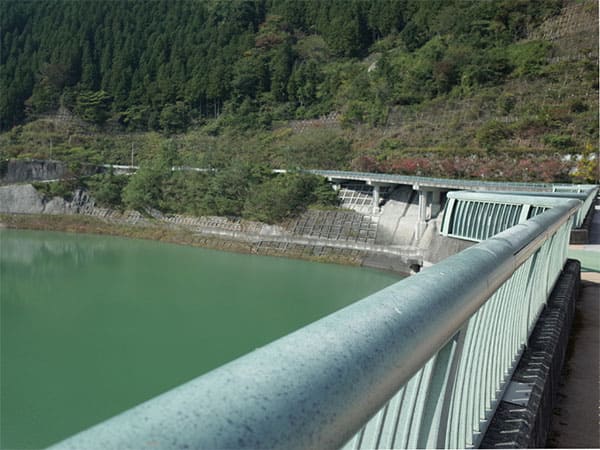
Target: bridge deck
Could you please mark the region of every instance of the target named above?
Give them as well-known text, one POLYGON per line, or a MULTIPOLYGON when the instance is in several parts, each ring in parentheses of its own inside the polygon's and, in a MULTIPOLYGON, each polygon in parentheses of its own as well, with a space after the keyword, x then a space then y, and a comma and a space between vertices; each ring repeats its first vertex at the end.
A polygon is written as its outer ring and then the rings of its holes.
POLYGON ((429 188, 469 190, 489 190, 512 191, 520 190, 529 191, 552 191, 553 185, 548 183, 502 182, 438 178, 417 176, 377 173, 328 170, 308 170, 308 172, 323 176, 332 180, 353 181, 360 181, 372 184, 394 185, 395 184, 412 185, 416 188, 429 188))

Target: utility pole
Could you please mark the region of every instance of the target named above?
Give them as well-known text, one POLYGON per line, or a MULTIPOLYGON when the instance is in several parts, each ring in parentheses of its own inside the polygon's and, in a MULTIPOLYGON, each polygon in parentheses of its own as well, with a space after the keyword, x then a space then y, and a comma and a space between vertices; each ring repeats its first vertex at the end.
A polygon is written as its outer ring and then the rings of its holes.
POLYGON ((131 166, 135 165, 134 164, 134 144, 132 141, 131 146, 131 166))

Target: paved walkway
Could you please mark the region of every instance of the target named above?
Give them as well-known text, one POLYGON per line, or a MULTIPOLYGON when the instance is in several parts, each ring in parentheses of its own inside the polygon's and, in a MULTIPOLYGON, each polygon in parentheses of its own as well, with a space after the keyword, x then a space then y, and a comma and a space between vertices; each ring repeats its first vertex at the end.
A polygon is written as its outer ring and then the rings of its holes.
POLYGON ((600 279, 600 206, 596 206, 595 215, 593 219, 589 245, 570 246, 569 257, 580 260, 582 264, 582 286, 581 294, 576 306, 576 311, 568 349, 557 398, 547 445, 556 448, 600 448, 600 279))

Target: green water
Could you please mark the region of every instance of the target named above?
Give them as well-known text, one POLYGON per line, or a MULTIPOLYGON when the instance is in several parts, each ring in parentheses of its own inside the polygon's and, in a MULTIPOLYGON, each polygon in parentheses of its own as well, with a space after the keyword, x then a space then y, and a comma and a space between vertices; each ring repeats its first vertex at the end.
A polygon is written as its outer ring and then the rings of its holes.
POLYGON ((284 259, 227 253, 145 241, 72 234, 0 230, 1 369, 0 388, 0 443, 2 448, 37 448, 49 445, 269 342, 398 280, 399 276, 370 270, 284 259))

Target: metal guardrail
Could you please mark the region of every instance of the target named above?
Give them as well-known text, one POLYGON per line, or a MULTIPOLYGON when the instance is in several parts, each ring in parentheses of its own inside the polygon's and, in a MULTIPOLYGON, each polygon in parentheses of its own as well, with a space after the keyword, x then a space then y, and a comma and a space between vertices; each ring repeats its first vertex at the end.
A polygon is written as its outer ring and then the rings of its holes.
POLYGON ((587 195, 578 217, 578 227, 580 227, 585 219, 593 204, 598 195, 600 186, 596 185, 556 185, 552 188, 554 192, 573 192, 585 194, 587 195))
POLYGON ((596 188, 599 186, 587 184, 581 184, 575 185, 573 184, 569 185, 565 184, 563 185, 554 185, 552 191, 555 192, 580 193, 584 193, 589 192, 590 189, 596 188))
POLYGON ((568 191, 567 190, 548 192, 521 192, 501 193, 505 195, 523 195, 539 197, 540 196, 554 198, 571 198, 583 201, 583 204, 579 210, 576 217, 575 225, 576 229, 581 227, 590 209, 592 204, 598 193, 598 186, 588 186, 587 189, 568 191))
POLYGON ((583 201, 583 205, 578 212, 575 227, 580 228, 582 225, 594 201, 598 195, 599 185, 553 185, 553 189, 552 192, 512 192, 508 193, 504 192, 505 195, 517 195, 540 196, 558 198, 573 198, 583 201))
POLYGON ((495 192, 491 193, 473 192, 450 192, 447 196, 447 202, 441 228, 442 235, 475 241, 481 241, 541 213, 546 210, 555 206, 565 199, 574 199, 582 201, 582 206, 576 214, 574 227, 581 227, 590 208, 598 193, 598 186, 587 186, 586 189, 581 189, 577 191, 543 192, 532 193, 528 192, 495 192))
POLYGON ((60 443, 54 449, 129 449, 148 447, 167 449, 275 448, 290 449, 323 448, 451 447, 456 448, 476 446, 554 283, 564 265, 571 225, 581 201, 559 199, 551 209, 314 323, 60 443))

